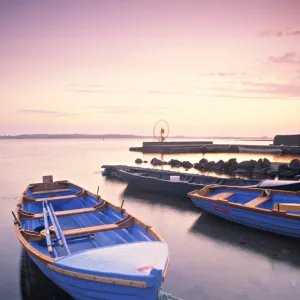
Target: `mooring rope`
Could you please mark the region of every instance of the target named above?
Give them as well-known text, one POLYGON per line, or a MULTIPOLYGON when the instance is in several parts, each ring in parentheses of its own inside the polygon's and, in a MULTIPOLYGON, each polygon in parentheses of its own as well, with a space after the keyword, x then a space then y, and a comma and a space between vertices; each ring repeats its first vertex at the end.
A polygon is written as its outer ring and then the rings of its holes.
POLYGON ((161 290, 159 290, 158 295, 158 300, 183 300, 183 299, 176 297, 175 297, 168 293, 164 292, 161 290))

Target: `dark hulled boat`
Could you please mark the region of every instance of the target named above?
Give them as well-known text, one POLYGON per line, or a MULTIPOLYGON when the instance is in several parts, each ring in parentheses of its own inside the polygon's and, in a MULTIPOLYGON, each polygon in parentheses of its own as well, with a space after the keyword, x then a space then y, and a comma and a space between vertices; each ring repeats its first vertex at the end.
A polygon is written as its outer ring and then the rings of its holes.
POLYGON ((224 178, 218 177, 176 172, 164 170, 146 169, 134 167, 122 166, 116 166, 110 169, 111 174, 120 178, 125 181, 130 185, 135 187, 136 189, 163 194, 166 194, 179 197, 187 197, 188 193, 196 189, 201 189, 206 186, 213 184, 231 186, 239 186, 263 188, 280 190, 295 191, 300 190, 300 181, 267 180, 244 179, 238 178, 224 178))

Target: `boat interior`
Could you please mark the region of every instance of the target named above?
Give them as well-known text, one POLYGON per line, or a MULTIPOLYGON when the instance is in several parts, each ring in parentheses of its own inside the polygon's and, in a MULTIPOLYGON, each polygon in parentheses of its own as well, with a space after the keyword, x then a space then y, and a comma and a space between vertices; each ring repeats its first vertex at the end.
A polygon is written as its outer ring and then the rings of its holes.
POLYGON ((241 190, 243 189, 227 188, 221 188, 217 188, 209 189, 209 192, 205 196, 215 200, 220 200, 226 202, 240 204, 247 207, 258 208, 288 213, 298 214, 300 218, 300 194, 295 192, 284 193, 279 193, 278 191, 265 189, 263 190, 250 189, 241 190))
POLYGON ((37 250, 43 254, 53 258, 63 256, 85 250, 110 246, 115 245, 160 240, 151 234, 146 230, 146 226, 128 214, 124 210, 107 203, 105 200, 98 200, 96 195, 91 194, 72 184, 59 184, 53 183, 48 185, 42 184, 30 186, 24 194, 21 202, 19 203, 18 216, 20 231, 24 238, 37 250))

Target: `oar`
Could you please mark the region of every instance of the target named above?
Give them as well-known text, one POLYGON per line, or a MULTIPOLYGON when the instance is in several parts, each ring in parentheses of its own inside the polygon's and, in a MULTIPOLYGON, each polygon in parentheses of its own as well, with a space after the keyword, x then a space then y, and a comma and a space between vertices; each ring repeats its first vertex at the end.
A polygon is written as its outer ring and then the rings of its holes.
POLYGON ((48 252, 51 253, 53 252, 51 244, 50 232, 49 229, 47 217, 47 213, 44 205, 44 201, 43 203, 43 207, 44 221, 45 228, 46 234, 46 240, 48 248, 48 252))
POLYGON ((52 205, 50 202, 49 206, 55 222, 56 224, 56 226, 60 234, 61 238, 63 242, 63 244, 68 255, 70 255, 71 254, 68 247, 65 237, 60 226, 56 216, 53 209, 52 205))
POLYGON ((47 201, 45 201, 45 203, 46 209, 48 213, 51 220, 52 224, 54 228, 57 239, 60 246, 63 246, 62 239, 61 241, 60 235, 58 230, 53 216, 48 205, 47 201))

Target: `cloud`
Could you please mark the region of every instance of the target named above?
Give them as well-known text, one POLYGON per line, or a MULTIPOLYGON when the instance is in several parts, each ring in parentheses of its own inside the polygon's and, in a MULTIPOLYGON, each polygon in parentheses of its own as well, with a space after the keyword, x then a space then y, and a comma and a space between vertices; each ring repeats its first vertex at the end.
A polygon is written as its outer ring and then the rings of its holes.
POLYGON ((280 56, 270 56, 268 59, 269 62, 277 64, 299 64, 300 62, 300 58, 296 53, 292 52, 288 52, 280 56))
POLYGON ((186 92, 178 91, 171 91, 155 90, 149 90, 141 91, 143 90, 139 91, 142 93, 164 95, 180 95, 187 94, 186 92))
POLYGON ((91 89, 67 89, 64 91, 68 92, 83 93, 93 94, 106 93, 111 93, 111 92, 115 93, 117 91, 98 90, 100 89, 95 90, 91 89))
POLYGON ((75 113, 71 113, 58 111, 52 110, 47 110, 29 109, 24 109, 22 110, 18 110, 19 113, 27 114, 31 114, 47 116, 63 117, 72 115, 76 115, 75 113))
POLYGON ((271 94, 279 96, 290 97, 300 97, 300 85, 298 84, 287 84, 281 83, 259 82, 243 82, 243 85, 247 87, 244 91, 245 92, 252 93, 267 94, 271 94))
POLYGON ((243 72, 211 72, 209 73, 201 73, 198 75, 203 76, 219 77, 224 78, 238 78, 243 77, 247 74, 243 72))
POLYGON ((127 87, 103 85, 91 85, 89 86, 84 86, 80 87, 78 85, 76 89, 73 88, 64 90, 67 92, 83 93, 88 94, 112 94, 129 92, 132 93, 139 93, 152 95, 150 94, 160 95, 178 95, 187 94, 186 92, 178 91, 158 90, 136 89, 127 87))
POLYGON ((250 99, 254 100, 257 99, 262 100, 260 99, 265 99, 267 98, 263 96, 249 95, 228 94, 213 94, 208 96, 215 98, 219 98, 236 99, 250 99))
POLYGON ((87 108, 91 109, 95 109, 105 114, 134 114, 138 113, 145 114, 154 114, 162 112, 167 110, 168 109, 164 107, 154 108, 156 107, 149 108, 138 106, 88 106, 87 108))
POLYGON ((261 37, 274 37, 278 38, 286 36, 300 36, 300 30, 281 31, 275 31, 265 30, 267 31, 262 31, 260 34, 261 37))

